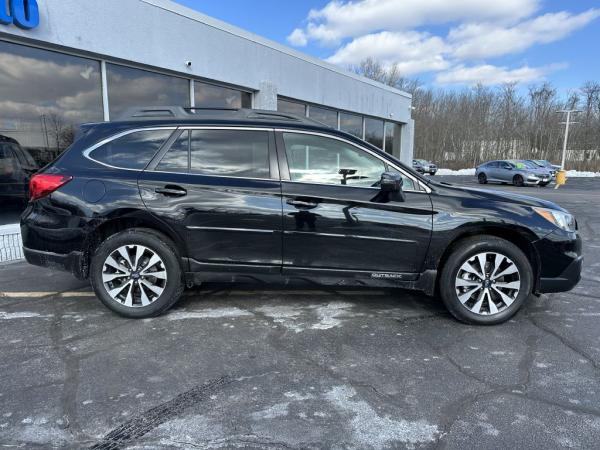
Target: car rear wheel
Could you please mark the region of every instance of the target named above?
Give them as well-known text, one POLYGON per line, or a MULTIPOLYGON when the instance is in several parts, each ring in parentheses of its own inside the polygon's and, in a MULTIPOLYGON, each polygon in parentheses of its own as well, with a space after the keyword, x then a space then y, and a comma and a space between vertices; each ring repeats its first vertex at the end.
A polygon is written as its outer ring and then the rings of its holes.
POLYGON ((160 315, 168 309, 180 298, 184 288, 181 267, 173 244, 162 234, 142 229, 130 229, 111 236, 100 245, 92 259, 90 271, 91 282, 97 296, 108 308, 120 315, 131 318, 145 318, 160 315))
POLYGON ((519 309, 531 293, 533 284, 533 274, 530 263, 524 253, 515 245, 507 240, 491 236, 467 238, 453 251, 442 270, 439 286, 443 302, 454 317, 463 322, 471 324, 491 325, 501 323, 511 318, 519 309))
POLYGON ((520 187, 524 186, 524 180, 522 176, 520 175, 515 175, 513 179, 513 184, 516 186, 520 187))
POLYGON ((480 173, 478 176, 478 180, 479 184, 487 184, 487 177, 485 173, 480 173))

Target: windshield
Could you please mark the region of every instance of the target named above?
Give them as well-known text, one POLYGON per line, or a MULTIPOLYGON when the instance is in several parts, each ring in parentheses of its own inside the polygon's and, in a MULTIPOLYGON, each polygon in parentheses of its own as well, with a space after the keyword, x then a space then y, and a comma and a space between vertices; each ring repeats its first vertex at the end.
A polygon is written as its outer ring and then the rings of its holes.
POLYGON ((539 169, 540 167, 540 166, 532 161, 523 161, 524 166, 530 169, 539 169))
POLYGON ((526 167, 526 166, 523 161, 510 160, 508 161, 504 161, 513 167, 514 168, 521 169, 525 169, 526 167))

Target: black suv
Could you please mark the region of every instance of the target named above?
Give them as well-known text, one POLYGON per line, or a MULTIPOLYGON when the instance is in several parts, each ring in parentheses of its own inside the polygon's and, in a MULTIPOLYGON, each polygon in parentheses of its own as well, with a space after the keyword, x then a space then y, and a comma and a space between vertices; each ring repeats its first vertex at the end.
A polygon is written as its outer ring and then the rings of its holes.
POLYGON ((469 323, 492 324, 508 320, 532 293, 567 291, 579 281, 583 256, 574 218, 554 203, 532 198, 432 182, 366 142, 313 121, 281 113, 255 110, 211 111, 168 108, 130 111, 124 121, 84 125, 75 144, 31 180, 31 200, 21 221, 25 255, 31 264, 65 268, 79 278, 89 278, 98 298, 111 310, 128 317, 152 317, 165 311, 177 301, 185 287, 206 281, 237 282, 256 280, 287 283, 296 280, 333 286, 368 286, 416 289, 431 295, 439 294, 454 317, 469 323))

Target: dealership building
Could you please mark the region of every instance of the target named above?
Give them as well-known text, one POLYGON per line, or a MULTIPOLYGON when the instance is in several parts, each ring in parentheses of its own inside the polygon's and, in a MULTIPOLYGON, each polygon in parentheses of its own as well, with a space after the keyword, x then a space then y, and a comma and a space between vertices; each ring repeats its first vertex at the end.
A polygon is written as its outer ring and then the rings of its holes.
POLYGON ((360 137, 407 162, 412 159, 413 129, 411 98, 409 94, 348 72, 338 67, 166 0, 0 0, 0 65, 0 135, 15 139, 39 160, 49 160, 71 143, 77 123, 115 120, 130 106, 178 105, 201 108, 251 108, 282 111, 306 116, 360 137))

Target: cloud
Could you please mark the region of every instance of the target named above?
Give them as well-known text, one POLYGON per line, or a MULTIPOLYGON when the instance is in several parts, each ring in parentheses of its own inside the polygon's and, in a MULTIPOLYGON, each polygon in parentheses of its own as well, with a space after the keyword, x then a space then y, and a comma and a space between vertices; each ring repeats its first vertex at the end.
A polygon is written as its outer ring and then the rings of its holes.
POLYGON ((444 24, 458 22, 477 22, 488 21, 510 23, 528 17, 539 8, 539 0, 507 0, 497 1, 465 0, 366 0, 350 1, 332 0, 324 8, 310 11, 307 19, 308 23, 301 35, 296 29, 287 39, 294 45, 306 45, 305 41, 314 40, 326 45, 337 45, 344 39, 384 30, 395 31, 410 29, 425 25, 444 24))
POLYGON ((299 47, 303 47, 307 45, 308 41, 308 40, 303 30, 299 28, 296 28, 287 38, 287 40, 291 45, 299 47))
POLYGON ((544 78, 552 72, 565 68, 567 64, 557 64, 540 67, 534 67, 524 66, 519 68, 513 69, 486 64, 468 67, 463 65, 456 66, 447 71, 440 73, 436 76, 436 82, 440 84, 462 84, 473 85, 477 84, 492 85, 506 83, 527 83, 536 81, 544 78))
POLYGON ((366 35, 353 40, 339 49, 334 55, 326 60, 331 63, 341 65, 356 65, 366 58, 371 57, 387 67, 395 65, 402 75, 409 75, 425 71, 437 71, 445 69, 449 66, 443 55, 448 49, 442 38, 414 31, 398 32, 383 32, 366 35))
POLYGON ((448 43, 454 47, 452 56, 460 60, 494 57, 522 52, 534 45, 550 43, 564 38, 574 31, 585 26, 600 16, 600 9, 591 9, 579 14, 572 14, 568 12, 549 13, 517 24, 511 27, 507 27, 492 23, 473 23, 465 24, 451 30, 448 36, 448 43))

